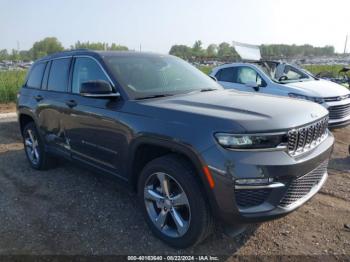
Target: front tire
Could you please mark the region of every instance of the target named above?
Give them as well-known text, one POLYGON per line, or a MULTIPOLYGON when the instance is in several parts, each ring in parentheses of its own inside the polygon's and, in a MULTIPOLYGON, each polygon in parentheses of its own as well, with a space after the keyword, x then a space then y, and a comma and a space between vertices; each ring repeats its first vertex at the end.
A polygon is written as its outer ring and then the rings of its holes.
POLYGON ((141 206, 146 220, 151 230, 156 236, 169 245, 176 248, 184 248, 195 245, 201 242, 212 232, 213 226, 213 220, 199 184, 195 177, 197 174, 189 163, 177 155, 167 155, 153 160, 146 165, 141 174, 138 183, 138 193, 141 206))
POLYGON ((39 170, 44 170, 50 168, 53 164, 53 159, 48 154, 45 150, 44 144, 38 132, 34 122, 30 122, 24 127, 23 132, 23 141, 25 153, 28 160, 32 168, 39 170))

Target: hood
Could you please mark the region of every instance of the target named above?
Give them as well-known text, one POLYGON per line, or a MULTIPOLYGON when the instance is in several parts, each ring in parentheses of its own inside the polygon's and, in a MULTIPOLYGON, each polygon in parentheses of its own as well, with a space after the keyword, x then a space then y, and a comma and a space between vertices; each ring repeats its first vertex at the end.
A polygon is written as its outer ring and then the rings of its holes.
POLYGON ((323 107, 318 104, 298 99, 280 97, 268 95, 255 94, 230 90, 220 90, 200 93, 195 93, 164 98, 140 101, 143 107, 142 112, 149 117, 150 115, 154 118, 161 118, 165 121, 170 121, 187 125, 205 124, 204 128, 209 127, 217 131, 238 132, 237 130, 221 130, 233 128, 234 125, 238 125, 244 129, 246 133, 253 132, 283 131, 310 123, 327 115, 328 111, 323 107))
POLYGON ((259 46, 252 45, 243 43, 235 42, 232 43, 235 50, 241 58, 241 59, 246 60, 254 61, 258 61, 261 59, 261 55, 259 46))
POLYGON ((350 91, 345 87, 333 82, 321 79, 319 80, 315 80, 299 82, 285 84, 286 86, 294 88, 300 90, 303 94, 311 96, 320 97, 335 97, 350 94, 350 91))

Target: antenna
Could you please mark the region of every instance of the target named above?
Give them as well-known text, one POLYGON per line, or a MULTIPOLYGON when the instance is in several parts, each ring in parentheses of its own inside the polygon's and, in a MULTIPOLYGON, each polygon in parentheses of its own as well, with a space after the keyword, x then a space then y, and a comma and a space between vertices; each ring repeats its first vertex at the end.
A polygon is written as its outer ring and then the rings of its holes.
POLYGON ((346 54, 347 43, 348 39, 348 35, 347 33, 346 37, 344 49, 344 54, 346 54))

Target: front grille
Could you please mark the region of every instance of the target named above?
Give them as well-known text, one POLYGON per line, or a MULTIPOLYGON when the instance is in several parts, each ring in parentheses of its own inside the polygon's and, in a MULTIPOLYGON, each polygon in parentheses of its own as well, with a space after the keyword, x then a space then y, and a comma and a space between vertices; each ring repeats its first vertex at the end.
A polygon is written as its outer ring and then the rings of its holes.
POLYGON ((256 206, 261 204, 266 200, 269 195, 271 191, 271 189, 253 189, 255 190, 247 189, 237 189, 235 192, 236 201, 239 207, 244 207, 244 208, 256 206))
POLYGON ((326 161, 312 171, 303 176, 300 177, 292 181, 288 186, 287 192, 286 192, 284 196, 280 202, 279 206, 284 208, 289 206, 291 205, 300 199, 306 196, 314 187, 318 185, 327 171, 328 161, 326 161))
POLYGON ((322 142, 326 137, 328 133, 327 129, 328 123, 328 116, 319 121, 310 125, 296 129, 294 129, 288 132, 288 151, 290 155, 295 156, 306 152, 310 150, 322 142))
POLYGON ((324 98, 324 101, 327 102, 341 101, 346 99, 350 98, 350 94, 348 95, 340 96, 332 97, 328 97, 324 98))
POLYGON ((332 119, 339 119, 344 118, 350 115, 350 102, 349 104, 334 106, 332 106, 328 108, 329 112, 329 118, 332 119))

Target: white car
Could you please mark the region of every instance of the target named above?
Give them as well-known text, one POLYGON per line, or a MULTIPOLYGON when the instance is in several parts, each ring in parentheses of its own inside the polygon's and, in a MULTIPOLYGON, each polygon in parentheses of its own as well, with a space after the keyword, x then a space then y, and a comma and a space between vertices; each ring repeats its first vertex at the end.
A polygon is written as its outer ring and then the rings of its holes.
POLYGON ((281 96, 287 96, 296 98, 309 100, 320 104, 327 108, 329 112, 329 127, 336 127, 344 126, 350 123, 350 91, 345 87, 330 81, 319 79, 310 74, 306 70, 300 69, 295 66, 285 63, 273 61, 265 61, 261 60, 247 63, 234 63, 222 65, 213 69, 209 76, 215 77, 220 84, 225 88, 230 88, 242 91, 263 93, 281 96))

